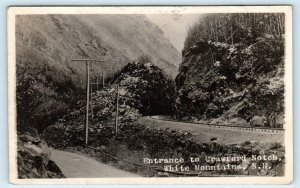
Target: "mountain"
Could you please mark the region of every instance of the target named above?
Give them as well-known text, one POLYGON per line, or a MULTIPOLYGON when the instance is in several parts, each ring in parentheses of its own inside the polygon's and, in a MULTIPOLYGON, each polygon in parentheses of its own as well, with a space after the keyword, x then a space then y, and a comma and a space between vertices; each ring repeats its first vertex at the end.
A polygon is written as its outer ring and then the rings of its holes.
POLYGON ((146 56, 150 58, 153 63, 164 70, 170 76, 175 77, 181 58, 180 54, 164 36, 162 31, 155 25, 145 15, 24 15, 16 17, 16 52, 17 74, 17 104, 18 124, 35 124, 48 123, 53 120, 52 115, 63 113, 65 109, 71 105, 75 98, 82 97, 84 91, 86 79, 86 66, 84 62, 75 62, 70 60, 82 58, 103 60, 103 62, 95 62, 91 63, 91 79, 95 80, 96 76, 101 76, 102 70, 106 73, 105 77, 111 75, 129 62, 133 61, 142 56, 146 56))

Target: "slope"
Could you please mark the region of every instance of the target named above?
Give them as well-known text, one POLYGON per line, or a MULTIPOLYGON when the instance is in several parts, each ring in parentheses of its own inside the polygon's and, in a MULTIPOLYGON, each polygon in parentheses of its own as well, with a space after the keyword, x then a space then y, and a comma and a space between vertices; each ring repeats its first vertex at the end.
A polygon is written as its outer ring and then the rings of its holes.
POLYGON ((149 56, 154 64, 162 68, 168 74, 174 76, 176 74, 178 65, 180 61, 180 55, 167 39, 163 37, 163 32, 155 25, 143 15, 30 15, 16 17, 16 40, 17 84, 17 102, 18 124, 39 126, 39 124, 50 124, 71 105, 74 100, 81 98, 85 84, 85 77, 86 71, 84 63, 72 62, 71 59, 78 58, 104 59, 103 63, 93 63, 91 66, 91 79, 94 80, 96 76, 101 76, 102 68, 107 76, 121 69, 127 63, 145 55, 149 56))

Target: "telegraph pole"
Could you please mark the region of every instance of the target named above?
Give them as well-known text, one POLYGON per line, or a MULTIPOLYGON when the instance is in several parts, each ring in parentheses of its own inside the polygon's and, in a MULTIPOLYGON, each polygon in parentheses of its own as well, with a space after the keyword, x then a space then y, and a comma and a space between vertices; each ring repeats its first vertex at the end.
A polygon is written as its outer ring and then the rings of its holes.
POLYGON ((96 78, 96 90, 99 91, 99 88, 98 83, 99 85, 98 80, 98 75, 96 78))
MULTIPOLYGON (((100 77, 102 77, 101 79, 103 80, 100 82, 99 82, 99 78, 97 75, 96 78, 96 82, 90 83, 92 85, 96 85, 96 89, 98 92, 99 88, 99 83, 101 83, 102 81, 102 88, 105 88, 105 76, 103 75, 106 75, 104 72, 103 68, 106 67, 104 68, 108 68, 108 66, 102 65, 100 65, 101 69, 101 73, 100 77)), ((108 70, 113 70, 111 69, 110 69, 108 70)))
POLYGON ((89 115, 89 104, 90 88, 89 90, 90 86, 90 72, 89 61, 86 61, 86 72, 87 70, 86 79, 86 110, 85 127, 85 145, 88 145, 88 131, 89 115))
POLYGON ((118 129, 118 113, 119 99, 119 85, 117 85, 117 89, 116 104, 116 110, 115 125, 115 133, 117 137, 118 129))
POLYGON ((104 76, 104 72, 102 68, 102 84, 104 89, 105 87, 105 83, 104 76))
POLYGON ((90 93, 90 66, 89 62, 104 62, 103 60, 89 59, 72 59, 72 61, 86 62, 86 107, 85 124, 85 145, 88 145, 88 135, 89 117, 89 103, 90 97, 89 99, 90 93))
MULTIPOLYGON (((89 83, 90 85, 90 100, 91 102, 93 98, 93 85, 89 83)), ((91 118, 93 121, 93 106, 92 101, 91 104, 91 118)))

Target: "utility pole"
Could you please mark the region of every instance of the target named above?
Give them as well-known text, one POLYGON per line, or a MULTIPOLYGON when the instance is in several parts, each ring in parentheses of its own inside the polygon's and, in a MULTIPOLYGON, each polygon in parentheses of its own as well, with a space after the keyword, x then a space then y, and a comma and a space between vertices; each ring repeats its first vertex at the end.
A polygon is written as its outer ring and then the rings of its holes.
POLYGON ((116 104, 116 110, 115 125, 115 133, 117 137, 118 131, 118 113, 119 99, 119 85, 117 85, 117 89, 116 104))
POLYGON ((93 90, 93 86, 94 85, 90 84, 90 98, 91 104, 90 102, 91 110, 91 118, 93 121, 93 107, 92 100, 93 90))
POLYGON ((102 85, 104 89, 105 87, 105 83, 104 76, 104 72, 102 68, 102 85))
MULTIPOLYGON (((104 68, 108 68, 108 66, 102 65, 100 65, 101 69, 101 74, 103 75, 99 76, 102 77, 102 82, 101 80, 103 88, 105 88, 105 81, 104 72, 103 68, 106 67, 104 68)), ((96 78, 96 82, 90 83, 92 85, 96 85, 96 88, 98 92, 99 90, 99 85, 100 81, 99 83, 99 78, 97 75, 96 78)))
POLYGON ((86 79, 86 110, 85 127, 85 145, 88 145, 88 131, 89 115, 89 100, 90 92, 89 94, 90 90, 90 70, 89 61, 86 61, 86 72, 87 70, 86 79))
POLYGON ((89 116, 89 107, 90 85, 90 66, 89 62, 104 62, 103 60, 89 59, 72 59, 72 61, 81 62, 86 62, 86 107, 85 124, 85 145, 88 145, 88 134, 89 116))
POLYGON ((98 83, 99 85, 98 80, 98 75, 96 78, 96 90, 99 91, 99 88, 98 83))

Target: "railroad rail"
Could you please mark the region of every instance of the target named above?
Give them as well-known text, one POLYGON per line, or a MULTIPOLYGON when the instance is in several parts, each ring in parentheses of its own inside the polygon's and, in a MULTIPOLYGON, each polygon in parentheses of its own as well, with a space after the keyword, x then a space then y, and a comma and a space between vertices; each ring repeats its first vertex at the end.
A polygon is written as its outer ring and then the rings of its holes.
POLYGON ((280 128, 276 128, 260 127, 240 126, 235 126, 231 124, 217 124, 200 122, 188 121, 170 120, 170 119, 163 117, 149 116, 150 119, 153 119, 166 121, 171 122, 186 123, 197 124, 201 125, 205 127, 223 128, 242 130, 246 130, 258 132, 265 132, 280 133, 284 133, 285 130, 280 128))

